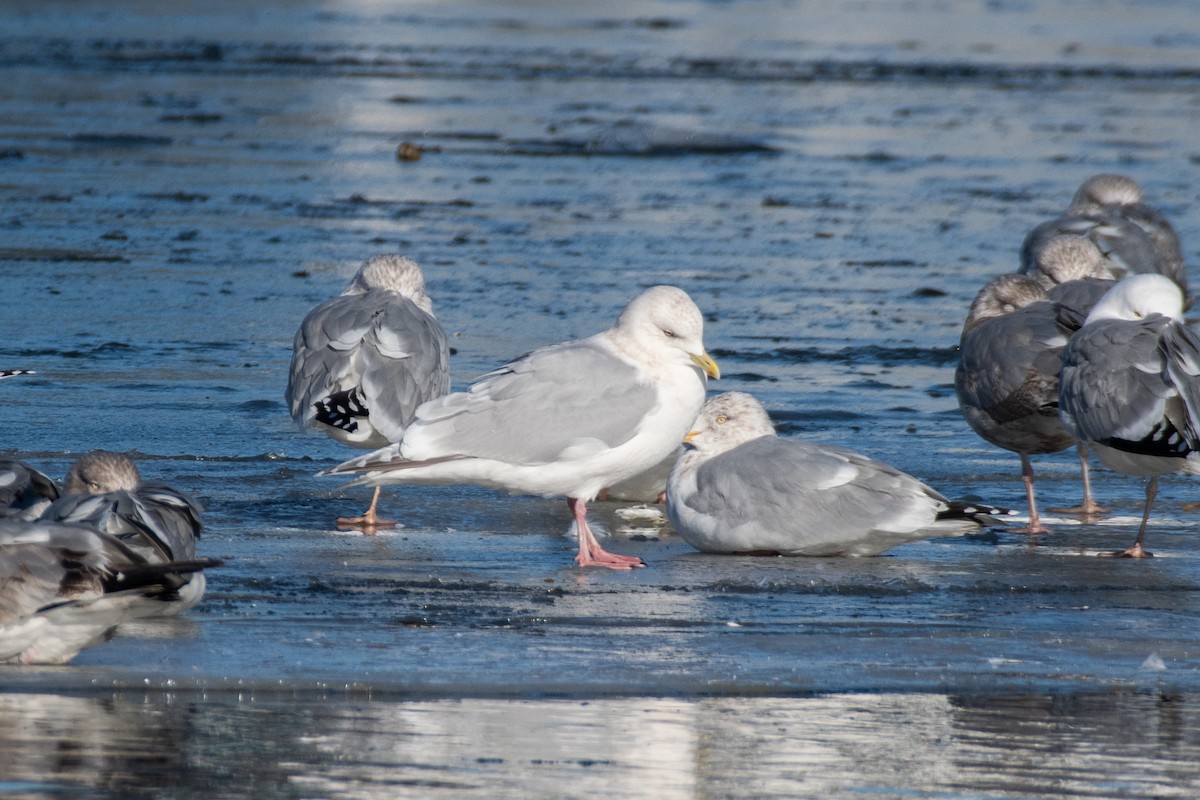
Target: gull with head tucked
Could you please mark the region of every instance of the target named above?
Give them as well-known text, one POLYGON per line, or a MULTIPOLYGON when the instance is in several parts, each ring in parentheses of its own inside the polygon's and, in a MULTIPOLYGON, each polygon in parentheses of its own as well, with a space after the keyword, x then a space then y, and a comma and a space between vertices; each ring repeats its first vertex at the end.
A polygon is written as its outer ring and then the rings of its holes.
MULTIPOLYGON (((445 333, 433 314, 421 269, 413 260, 389 253, 370 258, 361 266, 342 295, 320 304, 306 316, 295 336, 288 383, 285 394, 291 414, 301 429, 320 430, 332 438, 355 447, 373 450, 400 440, 420 404, 449 392, 449 347, 445 333)), ((362 516, 337 519, 338 525, 361 527, 368 531, 395 523, 377 517, 379 489, 377 485, 369 508, 362 516)))
POLYGON ((846 449, 778 437, 763 406, 748 393, 730 392, 708 399, 685 443, 685 450, 672 471, 667 488, 667 511, 676 531, 685 541, 704 553, 773 554, 800 556, 872 556, 897 545, 929 537, 960 535, 980 528, 986 515, 998 509, 956 505, 919 480, 888 465, 846 449))
POLYGON ((1178 471, 1200 473, 1200 337, 1183 323, 1183 294, 1178 284, 1159 274, 1139 274, 1121 280, 1103 296, 1068 343, 1064 352, 1059 391, 1060 416, 1066 429, 1077 438, 1090 444, 1104 464, 1121 473, 1148 476, 1143 516, 1134 545, 1117 555, 1136 557, 1148 555, 1142 546, 1160 475, 1178 471))
POLYGON ((542 348, 480 378, 467 389, 422 404, 400 442, 320 474, 360 474, 354 485, 471 483, 526 494, 567 497, 578 536, 578 565, 626 569, 643 565, 641 559, 608 553, 600 546, 587 523, 587 504, 605 488, 652 468, 677 448, 704 402, 708 376, 719 378, 719 368, 704 350, 702 314, 683 289, 655 285, 630 301, 613 327, 591 337, 542 348))

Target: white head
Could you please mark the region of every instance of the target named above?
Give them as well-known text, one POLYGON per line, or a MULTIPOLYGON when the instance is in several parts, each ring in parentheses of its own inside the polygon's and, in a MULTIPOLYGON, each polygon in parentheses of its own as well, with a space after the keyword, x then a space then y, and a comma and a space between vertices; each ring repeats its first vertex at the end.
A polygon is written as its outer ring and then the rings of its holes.
POLYGON ((427 313, 432 313, 432 302, 426 294, 423 274, 417 263, 411 259, 397 254, 386 254, 370 257, 358 270, 343 294, 362 293, 378 288, 396 292, 407 298, 427 313))
POLYGON ((685 438, 685 446, 705 456, 718 455, 753 439, 775 435, 775 429, 765 409, 752 395, 740 392, 730 392, 714 396, 706 401, 691 431, 685 438))
POLYGON ((1094 213, 1106 206, 1115 206, 1132 205, 1142 201, 1142 190, 1134 180, 1125 176, 1116 174, 1098 174, 1085 181, 1076 192, 1069 207, 1069 213, 1094 213))
POLYGON ((698 308, 687 294, 677 287, 661 285, 652 287, 636 297, 625 307, 611 333, 612 337, 656 360, 683 360, 698 366, 703 372, 714 378, 719 378, 719 368, 706 352, 703 343, 703 319, 698 308))
POLYGON ((83 455, 70 469, 66 477, 64 489, 65 494, 103 494, 120 490, 135 491, 140 482, 140 475, 133 461, 123 454, 97 450, 83 455))
POLYGON ((1051 238, 1042 248, 1038 255, 1038 269, 1055 284, 1059 284, 1086 278, 1114 279, 1119 276, 1113 271, 1113 264, 1088 237, 1072 234, 1060 234, 1051 238))
POLYGON ((1184 298, 1179 286, 1167 277, 1154 273, 1132 275, 1118 282, 1096 304, 1086 319, 1085 324, 1100 320, 1138 320, 1157 313, 1175 320, 1183 320, 1184 298))

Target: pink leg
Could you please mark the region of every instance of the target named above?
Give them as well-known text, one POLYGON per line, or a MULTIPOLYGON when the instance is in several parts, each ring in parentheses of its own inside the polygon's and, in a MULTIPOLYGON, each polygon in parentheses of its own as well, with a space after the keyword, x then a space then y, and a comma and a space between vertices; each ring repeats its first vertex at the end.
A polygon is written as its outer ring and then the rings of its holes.
POLYGON ((1030 520, 1027 526, 1023 528, 1009 530, 1016 533, 1036 534, 1050 532, 1050 530, 1042 525, 1038 514, 1034 492, 1034 476, 1029 456, 1021 452, 1022 474, 1022 480, 1025 485, 1030 516, 1030 520))
POLYGON ((1088 449, 1085 443, 1078 441, 1076 447, 1080 465, 1083 500, 1079 506, 1066 508, 1056 508, 1050 509, 1057 513, 1079 514, 1084 517, 1094 517, 1108 513, 1108 509, 1103 507, 1095 501, 1091 489, 1090 472, 1088 464, 1088 449))
POLYGON ((1143 546, 1144 538, 1152 504, 1157 494, 1158 476, 1153 476, 1148 481, 1145 493, 1146 498, 1143 516, 1136 540, 1127 550, 1111 554, 1116 557, 1143 558, 1153 556, 1150 552, 1145 550, 1143 546))
POLYGON ((381 486, 376 486, 370 506, 364 514, 358 517, 344 518, 339 517, 336 521, 339 528, 361 528, 368 534, 374 533, 376 528, 386 528, 395 526, 395 520, 382 519, 377 516, 377 506, 381 490, 381 486))
POLYGON ((645 566, 644 561, 637 557, 625 556, 609 553, 603 549, 593 535, 587 522, 586 513, 586 501, 578 498, 568 498, 568 505, 574 517, 578 533, 579 551, 575 559, 580 567, 597 566, 625 570, 645 566))

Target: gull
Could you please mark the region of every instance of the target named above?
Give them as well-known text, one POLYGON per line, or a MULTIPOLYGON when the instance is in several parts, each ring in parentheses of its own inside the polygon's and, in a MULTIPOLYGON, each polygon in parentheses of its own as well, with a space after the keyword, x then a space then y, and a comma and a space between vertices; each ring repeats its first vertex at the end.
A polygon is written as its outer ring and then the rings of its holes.
MULTIPOLYGON (((124 454, 96 450, 83 455, 71 467, 64 482, 61 497, 49 505, 41 515, 41 520, 80 524, 114 537, 148 564, 164 564, 176 561, 190 561, 196 558, 196 539, 201 535, 201 506, 188 496, 161 482, 143 481, 134 462, 124 454)), ((205 591, 205 579, 202 574, 178 576, 177 599, 161 608, 163 614, 177 614, 197 604, 205 591)))
POLYGON ((164 602, 173 603, 181 575, 200 577, 199 571, 220 562, 203 559, 152 564, 115 537, 79 525, 51 522, 4 519, 0 521, 0 663, 64 664, 84 648, 104 639, 122 621, 157 615, 164 602))
POLYGON ((35 374, 33 370, 13 369, 6 370, 0 370, 0 379, 18 376, 22 375, 35 374))
POLYGON ((1121 175, 1101 174, 1090 178, 1081 185, 1063 216, 1039 224, 1026 236, 1021 249, 1021 273, 1033 272, 1047 242, 1057 234, 1068 233, 1088 237, 1113 264, 1117 279, 1138 273, 1157 273, 1166 275, 1179 284, 1183 292, 1187 292, 1187 279, 1178 238, 1169 222, 1160 212, 1142 201, 1142 190, 1133 180, 1121 175))
MULTIPOLYGON (((420 404, 449 392, 449 348, 443 328, 434 317, 421 270, 412 259, 390 254, 372 257, 361 266, 342 295, 320 304, 305 317, 294 339, 293 354, 285 396, 292 416, 301 429, 316 429, 345 444, 373 450, 400 440, 420 404)), ((380 487, 376 486, 369 509, 359 517, 337 519, 338 525, 372 528, 395 524, 377 516, 380 487)))
POLYGON ((38 518, 53 501, 58 499, 62 491, 53 479, 27 464, 16 460, 0 460, 0 518, 16 517, 30 521, 38 518))
POLYGON ((1149 556, 1143 545, 1151 507, 1156 496, 1159 475, 1174 472, 1200 473, 1200 339, 1183 321, 1184 296, 1178 284, 1156 273, 1126 277, 1109 290, 1090 312, 1081 328, 1072 336, 1064 352, 1059 391, 1060 415, 1066 429, 1079 440, 1088 442, 1102 462, 1117 472, 1147 477, 1144 511, 1135 543, 1117 555, 1129 557, 1149 556))
POLYGON ((1058 417, 1058 378, 1063 347, 1099 298, 1112 285, 1110 265, 1096 246, 1084 237, 1063 233, 1048 239, 1035 273, 1000 275, 982 288, 972 303, 961 335, 955 387, 960 408, 971 429, 991 444, 1019 454, 1030 517, 1028 525, 1015 532, 1042 533, 1048 530, 1041 522, 1035 498, 1035 478, 1030 456, 1061 451, 1076 444, 1084 496, 1080 506, 1063 511, 1093 515, 1105 511, 1092 497, 1086 444, 1077 442, 1065 429, 1058 417))
POLYGON ((719 369, 703 348, 703 317, 689 296, 680 288, 655 285, 629 302, 614 326, 592 337, 541 348, 480 378, 467 389, 424 403, 401 441, 320 474, 362 474, 352 485, 468 483, 546 497, 566 496, 578 541, 578 565, 626 569, 644 565, 641 559, 606 552, 597 541, 587 522, 587 505, 605 488, 644 472, 668 457, 679 445, 703 405, 708 377, 719 378, 719 369))
POLYGON ((667 513, 677 533, 693 547, 707 553, 774 554, 801 556, 871 556, 901 544, 929 537, 960 535, 981 528, 982 515, 997 509, 979 509, 956 505, 919 480, 888 465, 846 449, 780 438, 760 402, 747 393, 729 392, 707 400, 693 429, 685 438, 685 450, 672 471, 667 488, 667 513))

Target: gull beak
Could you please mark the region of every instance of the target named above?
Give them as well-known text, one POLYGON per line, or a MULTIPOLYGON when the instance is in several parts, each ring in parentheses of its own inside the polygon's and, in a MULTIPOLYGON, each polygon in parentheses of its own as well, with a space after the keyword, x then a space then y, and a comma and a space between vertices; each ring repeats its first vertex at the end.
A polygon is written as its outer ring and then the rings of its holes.
POLYGON ((693 442, 694 438, 700 434, 700 430, 692 430, 687 433, 683 439, 683 444, 686 446, 693 446, 694 448, 693 442))
POLYGON ((720 379, 720 369, 714 360, 705 353, 698 354, 689 353, 689 356, 693 363, 700 367, 706 374, 714 379, 720 379))

